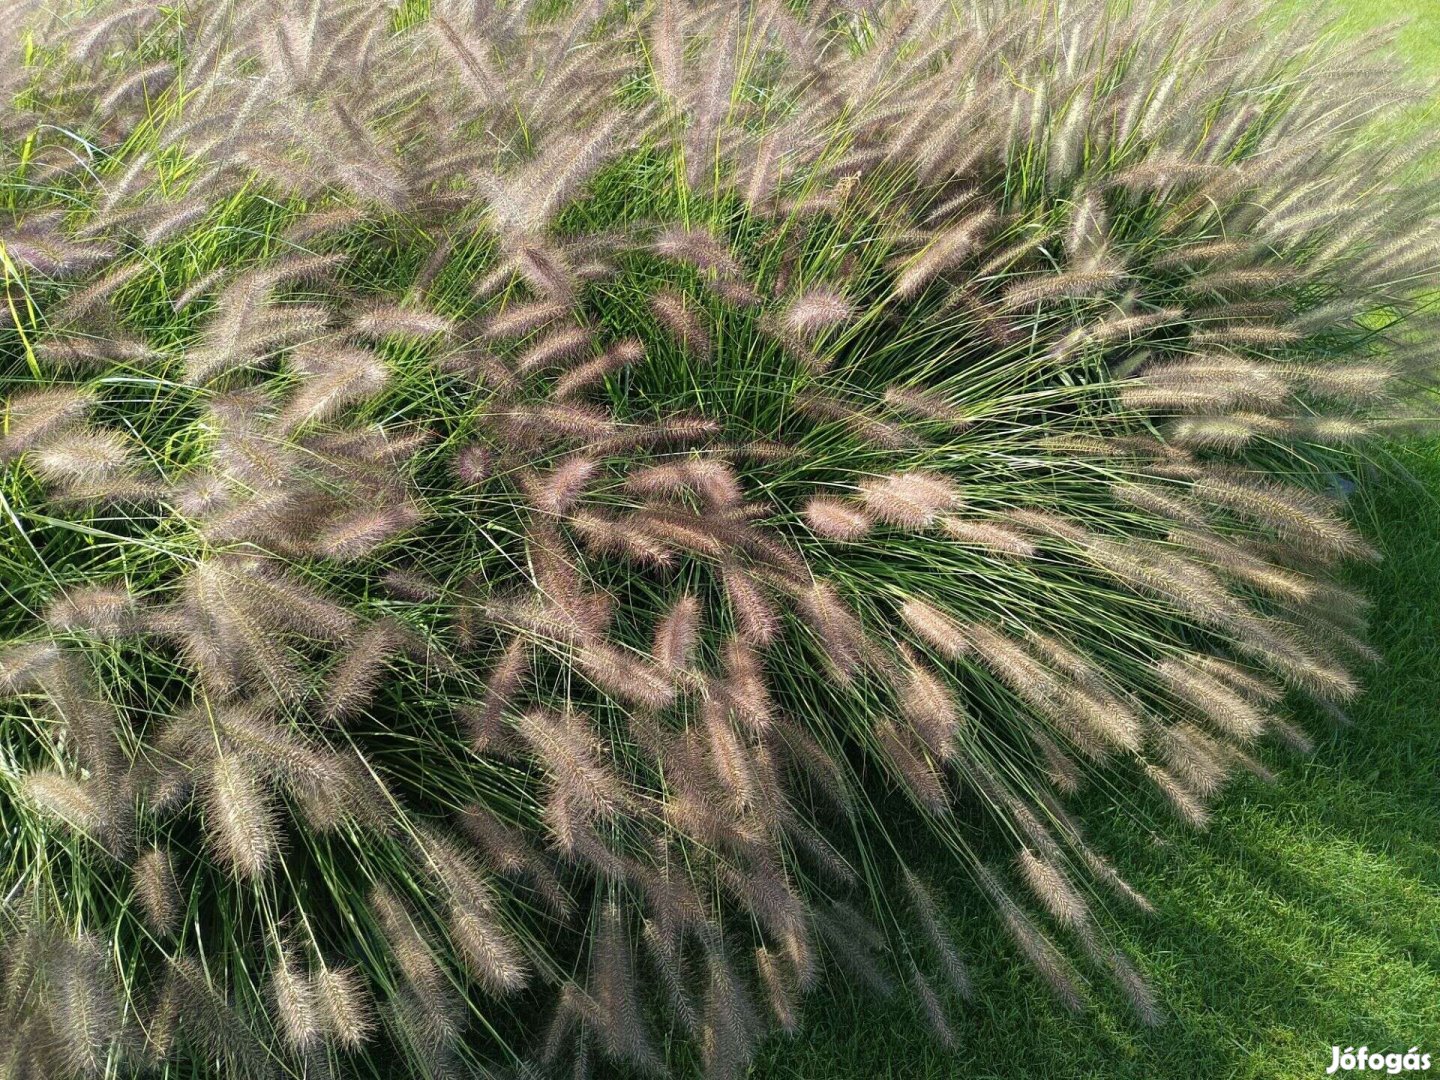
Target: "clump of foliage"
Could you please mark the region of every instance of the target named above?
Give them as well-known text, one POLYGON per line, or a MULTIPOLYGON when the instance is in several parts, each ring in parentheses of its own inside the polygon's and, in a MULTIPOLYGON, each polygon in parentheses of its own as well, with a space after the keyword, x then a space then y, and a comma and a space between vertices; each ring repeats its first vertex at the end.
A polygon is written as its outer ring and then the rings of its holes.
POLYGON ((341 3, 209 0, 7 12, 3 110, 4 424, 0 766, 3 1076, 59 1076, 190 1068, 221 1076, 553 1074, 601 1059, 656 1073, 689 1044, 712 1076, 735 1075, 767 1028, 796 1028, 799 998, 832 963, 886 992, 900 985, 951 1042, 948 1014, 973 993, 951 922, 903 860, 917 833, 964 864, 1016 946, 1069 1008, 1084 1008, 1087 971, 1120 983, 1145 1023, 1160 1007, 1105 928, 1105 897, 1146 904, 1085 840, 1063 797, 1097 779, 1138 816, 1145 786, 1191 823, 1265 737, 1304 747, 1281 702, 1293 690, 1338 713, 1364 660, 1362 600, 1333 582, 1338 562, 1369 554, 1339 504, 1357 442, 1414 424, 1408 403, 1428 379, 1422 296, 1440 259, 1436 185, 1400 183, 1417 149, 1372 123, 1401 100, 1382 67, 1331 54, 1309 22, 1278 28, 1247 1, 812 3, 341 3))

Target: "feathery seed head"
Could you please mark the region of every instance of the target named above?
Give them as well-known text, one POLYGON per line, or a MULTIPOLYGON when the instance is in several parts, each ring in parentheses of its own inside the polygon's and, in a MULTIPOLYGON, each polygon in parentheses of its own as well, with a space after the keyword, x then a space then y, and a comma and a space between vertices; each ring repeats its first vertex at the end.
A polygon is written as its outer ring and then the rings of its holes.
MULTIPOLYGON (((1394 182, 1419 151, 1367 123, 1392 105, 1371 65, 1337 64, 1307 22, 1279 47, 1255 30, 1253 0, 1070 4, 1058 20, 1024 0, 997 19, 981 5, 664 1, 615 17, 606 4, 332 4, 107 5, 54 19, 26 0, 0 34, 0 142, 29 147, 0 238, 16 278, 0 294, 18 359, 0 393, 0 504, 28 540, 5 549, 15 640, 0 652, 15 792, 17 895, 85 919, 134 970, 114 993, 81 963, 96 950, 23 928, 63 960, 44 997, 64 1061, 6 1060, 22 1073, 113 1071, 145 1006, 128 987, 166 986, 149 1051, 175 1069, 459 1075, 529 1066, 516 1023, 467 1024, 522 987, 560 1000, 540 1064, 663 1069, 650 1013, 667 1006, 717 1076, 742 1073, 769 1017, 787 1028, 829 961, 886 992, 885 937, 826 890, 882 898, 893 878, 888 831, 924 824, 945 851, 972 851, 950 810, 970 791, 1033 899, 1149 1021, 1158 1009, 1085 895, 1094 882, 1143 907, 1057 799, 1095 772, 1119 795, 1143 778, 1192 823, 1261 734, 1308 745, 1279 712, 1290 688, 1330 702, 1353 695, 1367 650, 1351 598, 1328 584, 1342 559, 1371 555, 1332 495, 1336 455, 1422 413, 1413 390, 1431 384, 1436 185, 1394 182), (170 935, 178 956, 134 947, 136 934, 170 935), (100 167, 76 158, 62 132, 82 132, 100 167), (664 986, 642 993, 638 941, 664 986)), ((960 996, 972 993, 956 936, 923 886, 905 881, 929 960, 903 980, 943 1041, 952 1038, 930 964, 960 996)), ((1081 986, 1065 955, 990 868, 968 866, 1013 945, 1072 1008, 1081 986)))

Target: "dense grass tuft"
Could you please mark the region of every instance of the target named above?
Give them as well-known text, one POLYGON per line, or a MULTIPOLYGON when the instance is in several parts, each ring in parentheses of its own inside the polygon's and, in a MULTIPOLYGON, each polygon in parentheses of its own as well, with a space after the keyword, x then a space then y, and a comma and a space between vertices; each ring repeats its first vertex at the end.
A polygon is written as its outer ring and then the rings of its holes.
POLYGON ((594 1060, 656 1074, 693 1057, 714 1077, 741 1072, 767 1029, 798 1030, 804 993, 831 967, 924 1015, 945 1050, 993 936, 1077 1016, 1119 994, 1139 1028, 1168 1010, 1131 961, 1106 909, 1153 906, 1085 835, 1083 817, 1109 834, 1161 806, 1198 828, 1235 773, 1269 776, 1257 746, 1313 747, 1301 717, 1339 719, 1373 653, 1341 565, 1374 555, 1342 505, 1368 440, 1419 426, 1412 401, 1431 381, 1426 294, 1440 259, 1434 184, 1400 184, 1425 147, 1372 123, 1405 104, 1382 65, 1342 60, 1304 19, 1284 31, 1243 0, 1225 4, 948 5, 513 5, 225 4, 31 12, 5 73, 5 474, 3 760, 6 1071, 54 1076, 169 1067, 247 1076, 585 1072, 594 1060), (988 909, 959 933, 910 864, 918 848, 947 851, 988 909))

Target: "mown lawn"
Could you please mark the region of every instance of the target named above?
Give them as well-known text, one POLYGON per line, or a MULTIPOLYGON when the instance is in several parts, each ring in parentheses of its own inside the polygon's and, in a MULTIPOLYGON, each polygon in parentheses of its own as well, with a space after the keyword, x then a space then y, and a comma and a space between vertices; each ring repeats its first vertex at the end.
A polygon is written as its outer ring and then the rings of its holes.
MULTIPOLYGON (((1161 1080, 1324 1077, 1333 1044, 1403 1052, 1414 1046, 1440 1055, 1440 446, 1428 444, 1397 450, 1380 477, 1357 497, 1356 515, 1385 558, 1379 565, 1356 568, 1351 576, 1373 598, 1372 641, 1385 657, 1344 729, 1307 716, 1318 747, 1310 759, 1271 754, 1279 782, 1239 781, 1221 803, 1211 831, 1199 835, 1165 824, 1140 841, 1132 824, 1096 828, 1094 838, 1156 905, 1153 917, 1119 915, 1124 938, 1153 981, 1167 1009, 1168 1021, 1154 1030, 1137 1026, 1115 992, 1097 984, 1093 1011, 1074 1017, 1053 1004, 1037 977, 1019 964, 992 960, 977 967, 977 1002, 950 1010, 961 1050, 953 1056, 938 1047, 922 1019, 908 1008, 841 987, 811 1000, 802 1042, 776 1042, 754 1070, 757 1077, 820 1080, 951 1077, 1107 1077, 1161 1080)), ((1440 0, 1349 0, 1341 5, 1341 31, 1357 32, 1408 17, 1397 47, 1418 75, 1440 77, 1440 0)), ((973 893, 957 878, 949 882, 957 932, 977 957, 1007 953, 973 893)), ((1105 818, 1105 800, 1096 797, 1083 816, 1092 823, 1105 818)), ((1416 125, 1437 119, 1434 108, 1416 112, 1416 125)))
MULTIPOLYGON (((1433 77, 1440 72, 1440 5, 1431 0, 1337 0, 1335 6, 1342 29, 1355 32, 1404 22, 1397 35, 1398 50, 1408 64, 1422 76, 1433 77)), ((1309 4, 1313 0, 1299 0, 1300 4, 1309 4)))

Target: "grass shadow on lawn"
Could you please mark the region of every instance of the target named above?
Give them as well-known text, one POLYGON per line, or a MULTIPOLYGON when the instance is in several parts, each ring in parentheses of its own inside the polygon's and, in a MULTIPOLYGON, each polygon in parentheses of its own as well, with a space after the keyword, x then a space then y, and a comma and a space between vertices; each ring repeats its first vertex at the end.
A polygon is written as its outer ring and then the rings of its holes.
MULTIPOLYGON (((938 1047, 921 1017, 902 1002, 878 1002, 865 991, 842 987, 811 998, 802 1042, 768 1046, 753 1075, 771 1080, 871 1080, 955 1077, 1104 1077, 1167 1080, 1322 1078, 1334 1044, 1403 1053, 1413 1046, 1440 1053, 1440 592, 1440 445, 1397 450, 1397 467, 1357 510, 1363 527, 1385 554, 1381 564, 1355 568, 1351 578, 1375 601, 1371 638, 1386 662, 1367 675, 1367 692, 1352 710, 1354 725, 1336 731, 1310 716, 1318 747, 1312 759, 1272 755, 1279 782, 1272 786, 1246 778, 1219 803, 1213 829, 1198 835, 1161 821, 1147 837, 1097 794, 1081 808, 1096 843, 1156 905, 1154 917, 1120 915, 1121 938, 1148 973, 1167 1011, 1166 1023, 1151 1030, 1137 1025, 1116 990, 1096 978, 1091 1011, 1074 1017, 1053 1003, 1039 979, 1018 961, 986 960, 976 969, 976 1003, 950 1009, 960 1048, 953 1056, 938 1047)), ((948 892, 957 935, 973 956, 1013 957, 975 893, 941 864, 931 870, 948 892)))

